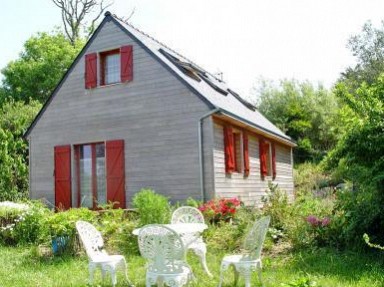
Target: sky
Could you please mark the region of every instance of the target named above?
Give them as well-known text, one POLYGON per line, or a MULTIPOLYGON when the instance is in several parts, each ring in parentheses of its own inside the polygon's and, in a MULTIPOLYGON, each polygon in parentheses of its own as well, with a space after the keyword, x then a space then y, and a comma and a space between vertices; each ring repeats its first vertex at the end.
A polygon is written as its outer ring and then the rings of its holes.
MULTIPOLYGON (((307 80, 315 84, 321 83, 330 88, 345 68, 354 64, 354 59, 346 46, 349 38, 361 32, 362 25, 370 19, 377 28, 384 19, 384 0, 378 0, 192 0, 115 0, 109 11, 121 17, 128 17, 135 10, 130 20, 133 25, 154 37, 199 65, 211 73, 223 73, 223 78, 231 88, 245 97, 249 96, 258 79, 263 78, 274 80, 287 79, 307 80)), ((35 33, 45 31, 52 31, 55 26, 61 26, 60 10, 49 0, 14 0, 0 2, 0 69, 6 66, 7 62, 17 59, 25 41, 35 33)))

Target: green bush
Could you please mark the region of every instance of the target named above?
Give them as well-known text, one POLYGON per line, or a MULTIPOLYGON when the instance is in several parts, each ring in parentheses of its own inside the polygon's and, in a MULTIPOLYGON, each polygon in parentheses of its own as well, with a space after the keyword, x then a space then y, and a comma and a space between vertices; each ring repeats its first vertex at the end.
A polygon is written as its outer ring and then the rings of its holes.
POLYGON ((55 240, 62 241, 63 244, 60 244, 58 252, 60 254, 62 253, 71 254, 75 253, 78 246, 77 242, 76 229, 75 225, 76 221, 80 220, 84 220, 92 223, 96 223, 96 217, 97 213, 86 208, 73 208, 66 211, 57 212, 46 218, 44 223, 46 227, 46 232, 41 235, 41 241, 45 244, 49 244, 52 240, 52 244, 55 240))
POLYGON ((372 241, 380 245, 384 245, 383 233, 384 227, 384 215, 382 211, 382 208, 384 204, 384 195, 379 191, 372 187, 366 186, 362 186, 357 190, 353 191, 345 190, 338 191, 335 206, 335 222, 334 226, 335 232, 338 236, 334 238, 334 241, 338 243, 341 247, 356 248, 364 248, 365 245, 362 239, 363 234, 366 233, 371 237, 372 241))
POLYGON ((231 222, 222 222, 219 224, 210 224, 208 229, 204 233, 205 240, 208 245, 210 250, 221 252, 224 251, 229 253, 239 249, 242 247, 243 241, 245 236, 253 225, 254 222, 259 218, 261 214, 258 209, 250 208, 243 206, 237 209, 236 216, 231 222))
POLYGON ((13 245, 34 244, 39 242, 42 234, 44 234, 45 230, 44 219, 50 215, 50 211, 40 202, 30 202, 19 205, 12 203, 0 207, 0 216, 2 224, 0 235, 1 243, 5 245, 13 245))
POLYGON ((169 223, 170 219, 171 208, 168 199, 164 196, 156 193, 150 189, 141 189, 133 198, 133 205, 137 209, 139 216, 139 225, 142 226, 156 223, 160 224, 169 223))
POLYGON ((267 193, 267 197, 264 199, 265 203, 263 210, 263 214, 271 216, 271 236, 275 242, 282 239, 288 240, 292 244, 294 248, 300 248, 329 245, 334 239, 333 233, 336 232, 333 227, 334 218, 333 213, 334 206, 332 197, 328 197, 324 198, 315 196, 311 193, 303 193, 295 199, 292 203, 288 202, 286 193, 280 189, 277 185, 270 184, 267 193))
POLYGON ((271 216, 271 226, 277 229, 285 231, 286 227, 286 224, 291 216, 292 211, 292 207, 290 206, 286 192, 280 189, 277 184, 272 184, 270 181, 268 184, 268 190, 266 190, 267 196, 263 197, 264 206, 263 211, 264 215, 268 215, 271 216))

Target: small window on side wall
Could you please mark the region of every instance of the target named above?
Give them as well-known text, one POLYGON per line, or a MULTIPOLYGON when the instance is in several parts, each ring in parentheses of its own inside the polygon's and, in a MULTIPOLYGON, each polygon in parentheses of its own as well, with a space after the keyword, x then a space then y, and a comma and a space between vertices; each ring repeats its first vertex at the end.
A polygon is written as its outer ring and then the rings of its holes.
POLYGON ((234 153, 235 161, 234 159, 235 165, 235 172, 241 173, 242 171, 242 158, 241 141, 242 143, 241 137, 241 133, 239 132, 235 132, 233 133, 234 145, 234 153))
POLYGON ((225 171, 227 174, 238 173, 244 173, 244 176, 248 177, 250 169, 249 166, 248 141, 248 136, 244 131, 240 130, 235 130, 230 126, 224 126, 224 142, 225 164, 225 171))
POLYGON ((263 177, 268 176, 272 176, 274 180, 276 176, 276 166, 275 151, 275 147, 274 143, 265 140, 265 139, 261 138, 259 141, 259 150, 260 164, 260 168, 261 176, 263 177))

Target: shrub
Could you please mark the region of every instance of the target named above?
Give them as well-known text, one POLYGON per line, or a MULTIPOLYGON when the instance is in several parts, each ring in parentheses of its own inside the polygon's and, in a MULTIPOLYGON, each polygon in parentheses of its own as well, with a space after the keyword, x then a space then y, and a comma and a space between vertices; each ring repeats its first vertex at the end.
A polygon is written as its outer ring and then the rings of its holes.
POLYGON ((227 222, 231 220, 235 217, 236 212, 241 203, 239 199, 235 198, 216 198, 218 199, 213 199, 204 204, 199 207, 199 209, 203 214, 208 221, 212 223, 217 223, 221 221, 227 222))
POLYGON ((267 196, 263 197, 262 200, 264 202, 263 213, 267 215, 271 216, 271 226, 279 230, 286 230, 286 225, 292 212, 292 209, 288 202, 287 194, 279 188, 277 184, 272 184, 270 181, 268 184, 268 189, 266 190, 267 196))
POLYGON ((96 221, 96 217, 97 213, 86 208, 73 208, 66 211, 56 212, 58 213, 53 213, 45 219, 46 231, 45 233, 41 234, 41 241, 47 245, 51 240, 54 245, 57 240, 58 248, 58 253, 72 253, 76 252, 77 247, 76 240, 76 229, 75 225, 76 221, 81 220, 90 221, 88 222, 95 223, 96 221))
POLYGON ((137 209, 139 216, 139 225, 142 226, 148 224, 158 223, 159 224, 169 223, 170 219, 171 208, 168 199, 164 196, 156 193, 150 189, 141 189, 133 198, 133 205, 137 209))
POLYGON ((382 235, 382 231, 384 228, 384 215, 382 211, 382 207, 384 204, 384 195, 380 191, 368 186, 360 186, 359 190, 356 190, 352 192, 348 190, 342 190, 337 192, 334 214, 335 216, 333 227, 335 230, 335 234, 340 234, 334 237, 334 241, 338 243, 340 247, 362 248, 366 247, 361 239, 364 233, 368 233, 373 241, 380 245, 384 245, 384 240, 382 235))
POLYGON ((329 198, 320 198, 310 193, 303 194, 296 198, 294 202, 289 203, 285 192, 280 189, 277 185, 270 184, 267 191, 267 195, 264 199, 265 204, 263 210, 263 214, 271 216, 271 227, 273 240, 286 239, 292 243, 294 248, 298 248, 318 246, 323 246, 330 243, 333 233, 333 221, 332 217, 333 207, 333 201, 329 198))
POLYGON ((31 202, 23 204, 18 204, 10 202, 0 204, 0 214, 2 225, 0 235, 2 244, 9 245, 18 245, 39 243, 41 236, 45 231, 44 219, 51 213, 41 202, 31 202))

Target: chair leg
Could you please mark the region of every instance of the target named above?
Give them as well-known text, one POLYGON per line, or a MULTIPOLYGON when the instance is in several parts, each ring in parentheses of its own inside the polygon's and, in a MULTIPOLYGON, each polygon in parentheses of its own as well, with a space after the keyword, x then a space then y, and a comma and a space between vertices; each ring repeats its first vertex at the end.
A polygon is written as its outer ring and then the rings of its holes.
POLYGON ((233 267, 234 271, 234 286, 237 286, 239 277, 239 273, 236 269, 234 265, 233 267))
POLYGON ((127 264, 125 258, 122 258, 122 265, 121 263, 123 270, 126 281, 128 281, 130 283, 128 278, 127 271, 127 264))
POLYGON ((115 286, 117 282, 116 271, 114 268, 111 268, 110 273, 111 273, 112 285, 113 286, 115 286))
POLYGON ((242 272, 242 274, 244 277, 245 283, 245 287, 251 287, 251 271, 249 270, 242 272))
POLYGON ((258 274, 258 277, 262 287, 264 287, 264 284, 262 276, 262 269, 260 265, 257 269, 259 270, 257 270, 258 274))
POLYGON ((213 277, 213 276, 210 272, 207 265, 206 260, 206 248, 197 248, 193 249, 194 253, 198 256, 201 264, 204 270, 207 274, 209 277, 213 277))
POLYGON ((101 271, 102 281, 104 281, 106 273, 105 267, 103 266, 101 266, 101 271))
POLYGON ((224 270, 222 266, 221 265, 220 272, 220 279, 218 287, 221 287, 222 285, 223 280, 224 270))
POLYGON ((93 285, 93 279, 95 267, 95 264, 91 263, 90 262, 88 267, 89 269, 89 284, 92 285, 93 285))

